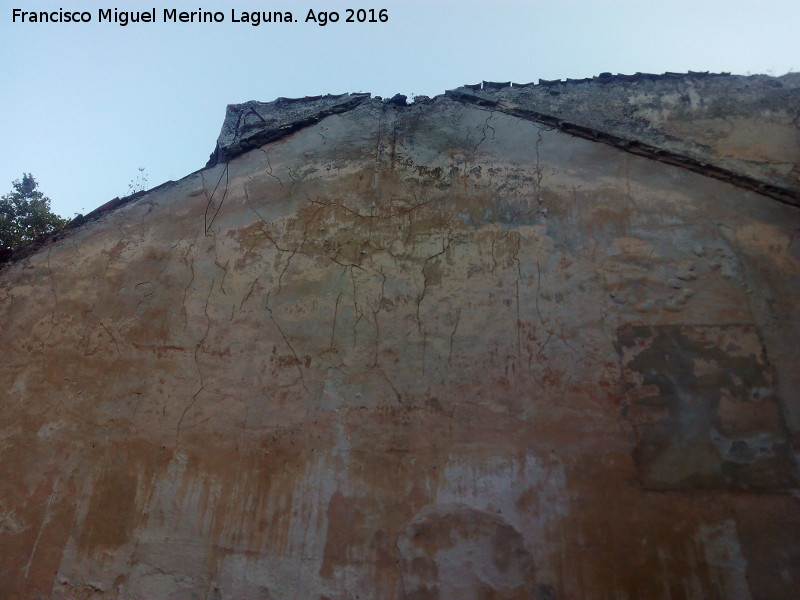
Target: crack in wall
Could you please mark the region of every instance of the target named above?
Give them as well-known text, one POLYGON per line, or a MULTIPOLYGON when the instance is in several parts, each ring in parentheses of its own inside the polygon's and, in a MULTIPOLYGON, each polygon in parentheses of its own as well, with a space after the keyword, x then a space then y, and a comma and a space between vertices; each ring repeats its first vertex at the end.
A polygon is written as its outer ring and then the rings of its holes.
POLYGON ((184 318, 184 331, 188 326, 188 312, 186 306, 186 300, 189 289, 192 285, 195 278, 194 263, 194 259, 189 260, 189 255, 194 249, 194 243, 190 243, 182 257, 182 260, 189 270, 191 274, 190 280, 184 288, 182 300, 182 310, 184 318))
POLYGON ((353 271, 353 265, 349 265, 349 268, 352 285, 353 295, 354 310, 353 337, 354 335, 353 347, 355 350, 358 338, 357 326, 363 315, 363 311, 359 309, 357 297, 357 288, 353 271))
POLYGON ((208 235, 213 223, 220 211, 227 195, 229 180, 229 163, 225 162, 224 168, 210 196, 208 194, 203 171, 200 172, 203 183, 203 192, 206 197, 207 201, 204 217, 204 235, 208 235), (215 211, 210 221, 208 219, 209 212, 214 206, 213 201, 223 177, 225 177, 225 187, 218 205, 215 207, 215 211))
POLYGON ((540 148, 542 141, 542 136, 543 128, 537 125, 537 138, 535 146, 535 152, 536 158, 534 171, 536 176, 536 187, 535 196, 537 207, 537 211, 541 211, 543 209, 542 188, 543 172, 542 172, 540 156, 540 148))
POLYGON ((338 352, 335 345, 335 334, 336 324, 338 316, 339 305, 343 291, 339 291, 335 302, 334 311, 334 315, 332 324, 331 329, 330 341, 328 351, 332 353, 338 352))
POLYGON ((49 274, 50 288, 54 298, 54 305, 51 314, 51 325, 55 327, 60 323, 55 323, 55 315, 58 308, 58 303, 59 301, 50 260, 53 247, 49 246, 46 261, 48 272, 49 274))
POLYGON ((475 154, 482 143, 487 139, 486 132, 487 128, 492 130, 492 140, 496 139, 495 138, 496 132, 495 128, 489 125, 489 121, 494 118, 494 111, 489 110, 489 115, 486 119, 483 126, 482 131, 482 138, 478 142, 473 148, 473 155, 475 154))
POLYGON ((291 352, 295 360, 295 365, 297 368, 300 382, 306 393, 310 394, 305 381, 300 359, 289 339, 274 317, 273 310, 269 305, 271 290, 267 293, 267 297, 265 303, 265 309, 268 311, 270 319, 278 331, 291 352))
POLYGON ((282 190, 284 188, 282 180, 278 176, 274 174, 270 159, 269 154, 263 147, 258 148, 265 156, 268 168, 267 173, 269 176, 274 178, 279 184, 282 190))
POLYGON ((116 337, 112 333, 99 317, 95 314, 93 310, 87 311, 95 318, 105 332, 109 335, 116 350, 117 356, 120 357, 122 356, 116 337))
POLYGON ((377 315, 381 310, 383 298, 385 297, 385 290, 386 276, 384 272, 381 270, 378 271, 382 278, 380 293, 380 298, 375 309, 372 312, 375 330, 374 359, 371 368, 378 367, 380 342, 380 329, 377 315))
POLYGON ((461 308, 458 308, 456 311, 455 321, 453 329, 450 334, 449 343, 449 350, 448 354, 447 367, 449 368, 451 364, 452 359, 453 351, 454 338, 456 334, 460 320, 461 308))
POLYGON ((53 485, 45 507, 44 514, 36 535, 24 572, 24 579, 27 581, 29 575, 29 571, 38 547, 44 529, 49 522, 50 518, 50 510, 60 478, 56 477, 53 481, 53 485))
POLYGON ((206 318, 206 329, 202 337, 195 346, 193 357, 199 381, 199 387, 190 400, 184 408, 176 427, 175 445, 177 446, 181 432, 182 423, 187 413, 194 405, 199 394, 205 389, 205 385, 203 373, 199 360, 198 355, 210 331, 211 323, 211 319, 208 310, 209 301, 215 285, 215 279, 212 280, 205 302, 203 311, 206 318))
POLYGON ((516 264, 515 293, 515 304, 516 314, 515 327, 517 342, 517 349, 518 359, 521 360, 522 349, 521 334, 520 300, 520 282, 522 278, 521 267, 521 262, 518 257, 519 247, 519 243, 517 243, 512 259, 516 264))
POLYGON ((215 257, 214 262, 215 266, 222 270, 223 274, 222 278, 220 282, 220 290, 223 294, 227 296, 227 292, 224 287, 224 283, 225 279, 228 274, 228 267, 230 263, 230 258, 226 261, 225 265, 220 264, 218 260, 217 249, 216 244, 214 244, 215 257))
POLYGON ((796 208, 800 206, 800 193, 744 175, 674 152, 641 141, 627 139, 607 132, 568 122, 550 115, 508 104, 501 100, 494 100, 457 90, 450 90, 445 95, 453 100, 485 110, 493 110, 526 120, 535 122, 570 135, 591 141, 605 144, 635 155, 692 171, 771 198, 796 208))
POLYGON ((418 327, 418 331, 422 337, 422 354, 421 371, 424 376, 425 372, 427 343, 427 331, 421 318, 420 313, 421 304, 426 295, 428 287, 428 275, 426 270, 431 261, 445 254, 453 243, 452 230, 448 229, 446 241, 442 238, 442 250, 426 258, 424 262, 421 270, 423 278, 423 287, 416 300, 416 311, 415 316, 418 327))

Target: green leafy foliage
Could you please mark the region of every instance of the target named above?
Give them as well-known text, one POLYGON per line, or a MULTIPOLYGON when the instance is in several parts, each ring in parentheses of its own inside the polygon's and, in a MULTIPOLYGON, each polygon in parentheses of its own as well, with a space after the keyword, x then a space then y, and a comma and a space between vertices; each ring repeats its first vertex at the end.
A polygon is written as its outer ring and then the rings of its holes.
POLYGON ((38 184, 32 175, 23 173, 22 179, 13 181, 13 191, 0 197, 0 254, 5 254, 35 241, 38 236, 52 232, 64 226, 68 221, 50 211, 50 199, 37 189, 38 184))

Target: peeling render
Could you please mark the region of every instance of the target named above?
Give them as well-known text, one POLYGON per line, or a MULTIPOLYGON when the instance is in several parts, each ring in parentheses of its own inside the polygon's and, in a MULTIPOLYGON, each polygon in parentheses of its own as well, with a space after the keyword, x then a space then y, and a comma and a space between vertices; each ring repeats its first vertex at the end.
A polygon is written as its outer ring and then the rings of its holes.
POLYGON ((0 369, 0 598, 406 599, 488 598, 554 600, 624 597, 633 600, 794 598, 800 595, 797 435, 800 430, 800 213, 797 208, 797 78, 671 75, 523 85, 487 82, 409 103, 354 94, 231 106, 210 166, 176 182, 109 204, 0 270, 0 338, 6 351, 0 369))

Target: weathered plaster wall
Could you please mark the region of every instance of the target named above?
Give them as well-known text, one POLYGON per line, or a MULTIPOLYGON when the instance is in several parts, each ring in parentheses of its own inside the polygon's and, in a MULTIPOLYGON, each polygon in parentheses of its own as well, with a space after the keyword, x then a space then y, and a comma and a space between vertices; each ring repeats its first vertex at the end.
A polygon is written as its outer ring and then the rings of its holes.
POLYGON ((468 92, 472 97, 497 101, 507 109, 520 108, 533 109, 570 123, 621 136, 627 140, 652 144, 666 151, 671 151, 785 188, 800 189, 800 105, 798 101, 800 73, 792 73, 779 77, 760 75, 745 77, 722 74, 695 73, 681 76, 610 76, 571 83, 549 82, 543 85, 468 92))
POLYGON ((273 113, 285 135, 126 203, 0 271, 0 314, 4 355, 0 371, 0 598, 322 598, 779 599, 800 596, 800 509, 795 441, 800 430, 800 237, 800 209, 769 197, 456 97, 444 96, 407 107, 365 98, 297 128, 273 113))

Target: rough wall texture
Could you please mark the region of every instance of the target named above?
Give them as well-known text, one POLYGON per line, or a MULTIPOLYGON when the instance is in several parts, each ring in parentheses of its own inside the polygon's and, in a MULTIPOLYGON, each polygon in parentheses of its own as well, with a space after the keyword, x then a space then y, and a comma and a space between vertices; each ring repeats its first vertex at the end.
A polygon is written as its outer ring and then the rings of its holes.
POLYGON ((708 93, 692 78, 584 84, 563 88, 566 109, 536 103, 556 87, 461 90, 408 106, 357 96, 302 100, 300 126, 275 105, 230 106, 228 116, 259 112, 265 127, 239 131, 228 119, 210 167, 100 215, 0 272, 3 360, 0 366, 0 598, 343 599, 788 599, 800 597, 800 514, 796 441, 800 428, 800 210, 785 199, 797 194, 798 78, 729 78, 708 93), (533 113, 641 142, 674 153, 783 190, 783 200, 607 143, 565 133, 533 113), (772 90, 784 99, 764 108, 758 98, 772 90))
POLYGON ((793 189, 796 202, 800 203, 800 167, 800 106, 798 102, 799 72, 776 78, 766 76, 732 77, 728 75, 696 73, 685 76, 600 77, 593 81, 532 86, 494 90, 485 86, 483 90, 455 90, 452 94, 465 94, 472 101, 496 102, 500 110, 532 110, 557 117, 560 122, 587 128, 594 132, 618 136, 628 143, 650 144, 663 153, 673 152, 739 175, 752 177, 764 184, 793 189))

